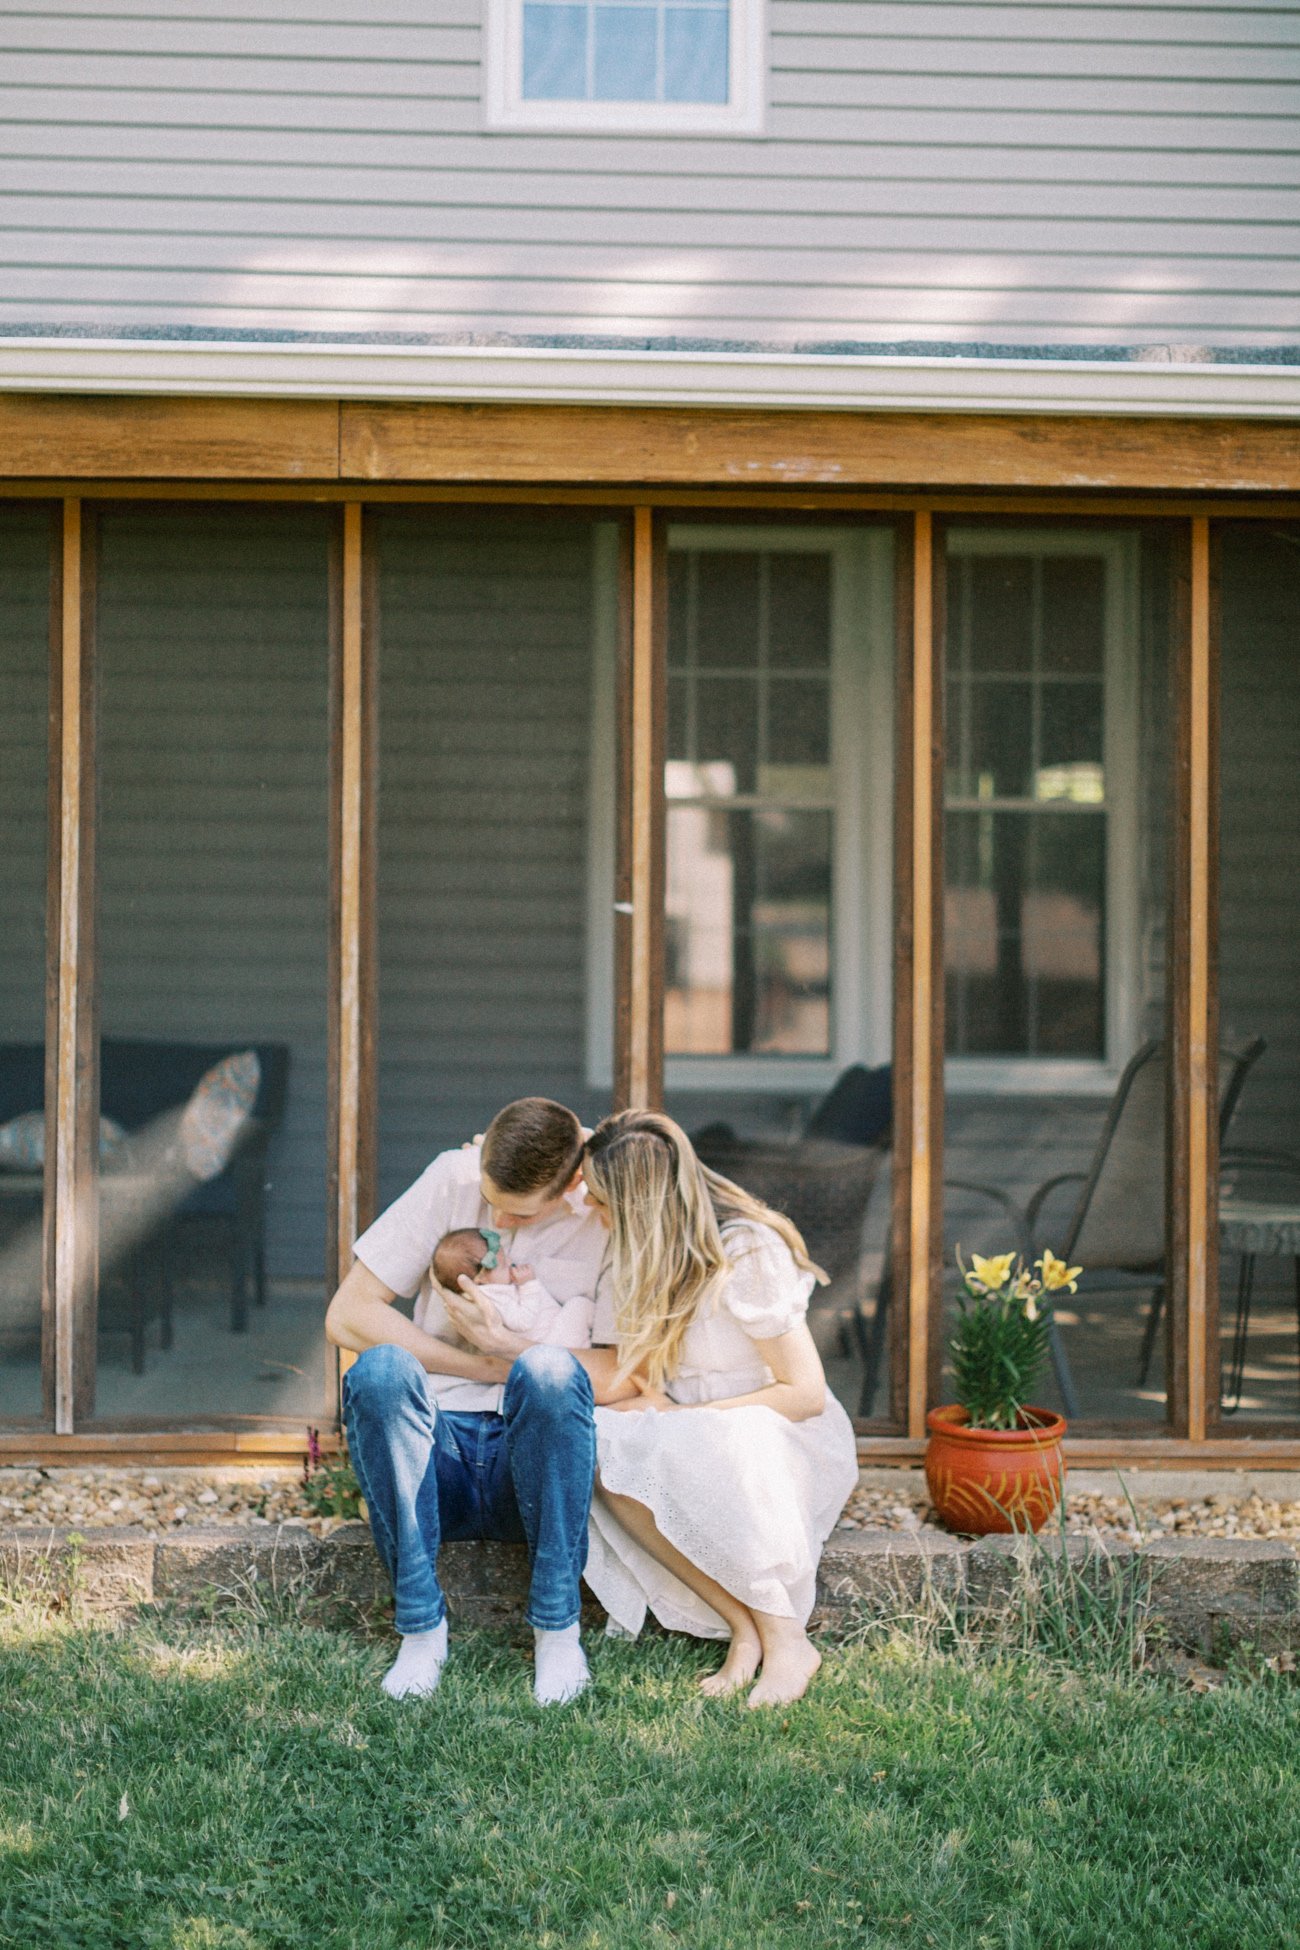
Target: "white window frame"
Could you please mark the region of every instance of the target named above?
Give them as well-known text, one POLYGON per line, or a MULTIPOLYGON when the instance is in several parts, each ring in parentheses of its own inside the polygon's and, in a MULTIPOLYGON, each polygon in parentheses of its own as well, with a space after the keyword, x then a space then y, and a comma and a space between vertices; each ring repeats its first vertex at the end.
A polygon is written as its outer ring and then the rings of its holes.
POLYGON ((488 130, 627 134, 752 136, 763 133, 766 104, 767 37, 766 0, 729 0, 729 99, 724 103, 528 100, 522 94, 523 0, 485 0, 484 63, 484 117, 488 130))
POLYGON ((1105 632, 1103 678, 1103 758, 1107 828, 1105 934, 1107 950, 1104 1007, 1104 1058, 946 1056, 945 1089, 955 1094, 1110 1095, 1137 1042, 1141 1016, 1139 812, 1138 752, 1140 659, 1139 547, 1135 533, 1034 529, 951 528, 947 536, 947 555, 1083 555, 1101 557, 1105 566, 1105 632))
MULTIPOLYGON (((892 611, 892 535, 884 528, 784 528, 777 526, 701 526, 673 523, 668 544, 697 549, 827 553, 832 561, 831 658, 831 763, 834 805, 831 932, 832 980, 831 1054, 825 1056, 753 1055, 668 1056, 664 1062, 667 1089, 795 1095, 821 1093, 851 1063, 888 1063, 892 1044, 892 875, 894 658, 892 611)), ((587 1082, 604 1089, 613 1081, 613 917, 616 810, 615 753, 616 724, 615 671, 618 557, 617 531, 602 525, 594 541, 592 730, 588 835, 587 1082)))

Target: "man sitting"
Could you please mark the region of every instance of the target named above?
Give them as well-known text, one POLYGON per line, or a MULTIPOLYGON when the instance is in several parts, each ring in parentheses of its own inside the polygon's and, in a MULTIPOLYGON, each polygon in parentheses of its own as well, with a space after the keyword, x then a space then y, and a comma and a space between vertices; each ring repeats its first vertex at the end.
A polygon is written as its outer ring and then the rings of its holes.
POLYGON ((437 1243, 453 1228, 488 1226, 508 1237, 527 1230, 527 1258, 537 1278, 561 1304, 580 1295, 597 1298, 597 1339, 613 1341, 612 1318, 597 1292, 608 1236, 585 1196, 580 1168, 585 1133, 574 1113, 548 1099, 525 1098, 503 1108, 478 1144, 442 1153, 355 1243, 356 1260, 327 1309, 326 1336, 359 1356, 344 1378, 344 1420, 376 1547, 393 1583, 401 1649, 382 1685, 394 1698, 434 1691, 449 1647, 446 1608, 435 1565, 441 1541, 479 1538, 527 1542, 532 1567, 527 1616, 535 1631, 535 1697, 544 1706, 575 1698, 588 1684, 587 1662, 579 1640, 580 1587, 595 1466, 594 1402, 613 1378, 613 1350, 585 1353, 510 1337, 496 1322, 495 1353, 481 1353, 450 1338, 467 1319, 494 1320, 489 1307, 440 1287, 430 1266, 437 1243), (417 1300, 410 1322, 392 1304, 399 1296, 417 1300))

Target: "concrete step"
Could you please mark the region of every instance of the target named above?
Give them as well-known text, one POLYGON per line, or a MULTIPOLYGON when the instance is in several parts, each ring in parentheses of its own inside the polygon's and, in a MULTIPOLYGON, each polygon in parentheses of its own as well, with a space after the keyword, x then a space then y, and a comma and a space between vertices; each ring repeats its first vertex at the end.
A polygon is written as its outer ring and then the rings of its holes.
MULTIPOLYGON (((1300 1649, 1300 1549, 1286 1541, 1163 1537, 1140 1549, 1083 1537, 997 1538, 971 1543, 937 1534, 843 1529, 833 1533, 823 1554, 814 1629, 834 1629, 856 1621, 954 1613, 985 1622, 1014 1618, 1061 1573, 1061 1558, 1094 1589, 1138 1590, 1169 1643, 1203 1653, 1247 1643, 1263 1654, 1300 1649)), ((387 1616, 392 1600, 365 1524, 341 1522, 323 1535, 288 1522, 281 1526, 186 1528, 157 1533, 122 1528, 76 1532, 46 1529, 0 1531, 0 1582, 11 1594, 63 1611, 108 1618, 154 1604, 196 1611, 234 1605, 275 1606, 307 1619, 344 1624, 387 1616)), ((522 1547, 491 1542, 446 1545, 439 1566, 451 1613, 461 1623, 514 1627, 521 1622, 528 1568, 522 1547)), ((593 1600, 587 1622, 603 1617, 593 1600)))

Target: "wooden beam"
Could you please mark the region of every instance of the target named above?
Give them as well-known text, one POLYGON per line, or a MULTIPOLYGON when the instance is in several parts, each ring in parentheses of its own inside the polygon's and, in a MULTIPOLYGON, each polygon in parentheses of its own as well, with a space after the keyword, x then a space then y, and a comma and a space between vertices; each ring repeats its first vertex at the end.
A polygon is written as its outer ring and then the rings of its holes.
MULTIPOLYGON (((362 497, 365 505, 471 505, 484 509, 526 507, 627 510, 638 504, 678 512, 702 510, 842 516, 861 513, 908 514, 925 509, 937 516, 967 514, 1006 518, 1135 519, 1187 518, 1194 511, 1212 520, 1300 520, 1300 502, 1275 493, 1244 493, 1234 498, 1191 491, 1139 494, 1107 490, 1075 493, 1031 490, 866 491, 828 486, 802 490, 716 486, 672 487, 473 483, 452 484, 407 481, 366 483, 362 497)), ((110 477, 6 477, 0 470, 0 497, 23 500, 78 496, 84 499, 273 502, 336 504, 358 498, 358 484, 284 479, 189 480, 110 477)))
POLYGON ((359 481, 626 483, 806 488, 968 487, 1232 492, 1300 492, 1300 439, 1290 423, 1171 417, 869 412, 343 401, 340 410, 340 476, 359 481))
POLYGON ((898 1296, 907 1313, 905 1426, 910 1439, 924 1436, 926 1411, 936 1386, 940 1352, 936 1313, 940 1295, 939 1262, 942 1220, 943 1006, 942 941, 942 600, 936 600, 942 556, 929 512, 914 515, 899 594, 901 616, 898 737, 897 870, 901 884, 896 899, 895 1027, 896 1122, 894 1168, 904 1176, 905 1189, 896 1194, 895 1233, 898 1296))
POLYGON ((633 511, 620 590, 625 609, 619 635, 627 651, 620 659, 620 753, 617 773, 620 789, 619 858, 616 870, 616 1006, 615 1101, 621 1107, 659 1107, 663 1092, 663 989, 665 849, 664 757, 666 709, 666 552, 664 527, 648 507, 633 511))
POLYGON ((57 1434, 66 1435, 94 1409, 98 1252, 98 1045, 95 841, 95 565, 93 520, 73 498, 62 503, 56 523, 52 564, 49 885, 47 975, 44 1243, 42 1311, 46 1349, 47 1405, 57 1434))
POLYGON ((1167 965, 1168 1077, 1166 1194, 1169 1274, 1166 1346, 1169 1418, 1174 1430, 1194 1442, 1205 1438, 1211 1421, 1209 1374, 1217 1371, 1217 1349, 1210 1346, 1208 1324, 1217 1311, 1217 1215, 1216 1208, 1218 1088, 1217 1011, 1212 969, 1216 795, 1210 532, 1206 518, 1196 515, 1178 537, 1171 661, 1173 740, 1173 807, 1167 965))
POLYGON ((1190 630, 1187 709, 1186 982, 1187 1027, 1184 1042, 1185 1073, 1179 1082, 1187 1097, 1185 1158, 1178 1167, 1186 1172, 1186 1266, 1184 1275, 1187 1316, 1187 1435, 1196 1442, 1207 1433, 1207 1322, 1210 1287, 1217 1270, 1217 1130, 1218 1081, 1217 1028, 1211 966, 1214 797, 1214 754, 1211 661, 1211 553, 1208 521, 1198 515, 1190 524, 1190 630))
POLYGON ((331 400, 273 400, 158 396, 136 397, 0 393, 0 465, 10 478, 133 479, 335 480, 338 476, 338 404, 331 400))
POLYGON ((376 905, 376 572, 361 504, 346 503, 332 533, 330 557, 331 680, 331 922, 329 988, 329 1084, 327 1284, 331 1293, 352 1265, 352 1244, 373 1215, 376 1186, 376 905))

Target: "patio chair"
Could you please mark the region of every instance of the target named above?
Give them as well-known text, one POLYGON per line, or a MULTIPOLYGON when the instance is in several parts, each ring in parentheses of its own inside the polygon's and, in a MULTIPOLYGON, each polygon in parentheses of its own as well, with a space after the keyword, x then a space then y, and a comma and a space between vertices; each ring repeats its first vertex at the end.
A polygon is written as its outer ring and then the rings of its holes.
MULTIPOLYGON (((1164 1043, 1150 1040, 1133 1055, 1120 1078, 1089 1169, 1048 1178, 1032 1195, 1023 1212, 1027 1256, 1036 1258, 1045 1244, 1086 1268, 1090 1291, 1148 1291, 1151 1297, 1143 1337, 1137 1386, 1146 1385, 1165 1296, 1165 1138, 1166 1068, 1164 1043), (1049 1200, 1065 1186, 1079 1186, 1070 1212, 1054 1243, 1044 1238, 1041 1222, 1049 1200)), ((1220 1049, 1218 1068, 1219 1139, 1223 1143, 1248 1073, 1266 1045, 1259 1037, 1241 1049, 1220 1049)), ((1066 1351, 1053 1321, 1053 1356, 1067 1414, 1078 1412, 1066 1351)))
MULTIPOLYGON (((1029 1264, 1048 1245, 1068 1261, 1086 1267, 1089 1291, 1130 1291, 1152 1295, 1143 1336, 1138 1387, 1146 1383, 1165 1298, 1165 1045, 1153 1039, 1137 1050, 1121 1075, 1088 1170, 1054 1175, 1038 1187, 1022 1209, 1001 1187, 962 1179, 945 1179, 944 1190, 979 1197, 998 1207, 1011 1226, 1014 1243, 1029 1264), (1045 1206, 1068 1185, 1080 1188, 1049 1240, 1041 1230, 1045 1206)), ((1219 1063, 1219 1136, 1222 1145, 1249 1071, 1266 1046, 1262 1037, 1237 1050, 1221 1049, 1219 1063)), ((860 1415, 870 1415, 881 1365, 892 1270, 887 1262, 870 1330, 860 1327, 865 1366, 860 1415)), ((1059 1324, 1052 1319, 1049 1343, 1053 1369, 1066 1415, 1078 1416, 1078 1397, 1059 1324)))

